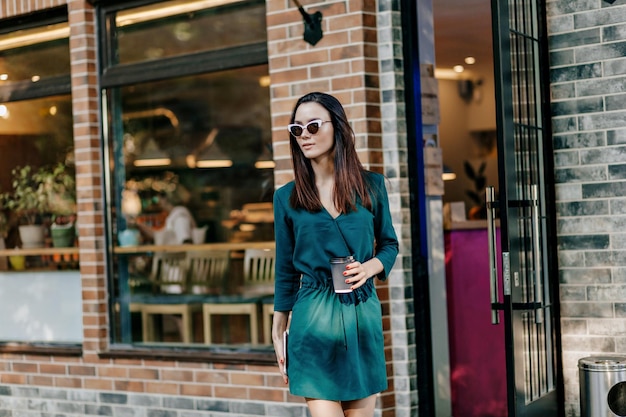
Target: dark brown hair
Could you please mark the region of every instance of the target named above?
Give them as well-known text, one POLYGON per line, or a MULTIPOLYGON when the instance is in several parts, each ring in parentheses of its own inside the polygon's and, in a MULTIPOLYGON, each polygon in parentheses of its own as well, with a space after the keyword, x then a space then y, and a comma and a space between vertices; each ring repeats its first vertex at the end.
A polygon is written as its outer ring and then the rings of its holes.
MULTIPOLYGON (((321 105, 329 112, 334 131, 334 144, 332 149, 334 157, 334 188, 333 193, 335 206, 342 213, 347 213, 356 210, 357 201, 367 209, 371 209, 372 203, 368 192, 365 171, 358 157, 355 147, 355 137, 342 105, 335 97, 321 92, 313 92, 305 95, 299 99, 293 110, 290 123, 294 123, 296 111, 301 104, 313 102, 321 105)), ((295 187, 290 199, 290 204, 295 208, 302 208, 309 211, 319 211, 323 208, 315 182, 315 175, 310 160, 304 156, 294 136, 290 134, 290 145, 295 176, 295 187)))

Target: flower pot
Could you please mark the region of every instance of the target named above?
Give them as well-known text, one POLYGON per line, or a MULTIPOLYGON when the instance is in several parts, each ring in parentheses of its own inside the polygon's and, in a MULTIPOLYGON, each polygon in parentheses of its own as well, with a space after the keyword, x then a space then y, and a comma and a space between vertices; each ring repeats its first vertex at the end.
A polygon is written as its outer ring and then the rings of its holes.
POLYGON ((139 243, 139 231, 136 229, 127 229, 118 233, 118 238, 120 246, 137 246, 139 243))
POLYGON ((44 246, 44 231, 42 225, 23 225, 19 227, 19 234, 23 249, 24 248, 39 248, 44 246))
POLYGON ((75 228, 73 222, 66 225, 51 225, 51 235, 53 247, 70 247, 74 246, 75 237, 76 235, 75 228))
POLYGON ((13 270, 20 271, 25 270, 25 256, 19 255, 12 255, 14 256, 9 256, 9 262, 13 270))

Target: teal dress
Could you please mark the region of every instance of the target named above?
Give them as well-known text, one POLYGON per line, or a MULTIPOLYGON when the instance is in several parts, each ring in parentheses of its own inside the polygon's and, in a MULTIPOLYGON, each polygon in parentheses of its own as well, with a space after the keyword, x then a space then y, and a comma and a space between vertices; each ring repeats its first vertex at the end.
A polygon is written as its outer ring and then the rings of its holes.
POLYGON ((366 177, 370 186, 373 206, 370 211, 357 203, 357 210, 334 218, 325 210, 314 212, 292 208, 289 201, 294 185, 292 181, 274 192, 274 205, 276 252, 275 311, 292 312, 288 348, 288 371, 290 392, 294 395, 310 398, 340 401, 357 400, 386 390, 387 382, 382 325, 381 306, 371 277, 365 285, 350 293, 337 295, 333 289, 329 261, 331 257, 355 256, 356 260, 364 262, 375 256, 383 263, 384 270, 377 278, 385 280, 398 254, 398 242, 392 223, 383 175, 367 172, 366 177))

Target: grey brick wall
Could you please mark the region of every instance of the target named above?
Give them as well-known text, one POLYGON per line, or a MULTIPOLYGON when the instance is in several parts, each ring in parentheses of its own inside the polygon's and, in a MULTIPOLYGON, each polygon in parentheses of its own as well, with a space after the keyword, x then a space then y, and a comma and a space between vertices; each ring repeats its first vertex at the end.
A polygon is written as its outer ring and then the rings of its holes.
POLYGON ((601 0, 569 1, 547 1, 550 54, 551 105, 553 114, 553 137, 557 202, 557 225, 559 256, 559 272, 566 411, 567 416, 580 416, 578 359, 592 355, 626 354, 626 209, 626 0, 617 0, 613 5, 601 0))
POLYGON ((42 388, 22 386, 0 385, 0 417, 66 417, 89 416, 132 417, 245 417, 260 416, 283 417, 305 417, 310 415, 304 404, 291 404, 287 403, 243 401, 200 397, 184 397, 130 393, 102 392, 80 389, 42 388))
POLYGON ((379 0, 378 5, 377 25, 378 33, 378 47, 380 74, 382 137, 385 162, 385 173, 391 185, 389 192, 391 210, 400 244, 400 252, 389 278, 392 354, 393 363, 392 374, 395 400, 393 406, 396 417, 408 417, 418 415, 417 370, 413 306, 413 299, 408 295, 413 293, 411 262, 410 206, 408 168, 406 157, 407 151, 407 142, 403 83, 399 82, 403 76, 402 33, 399 29, 401 20, 399 3, 391 0, 379 0))

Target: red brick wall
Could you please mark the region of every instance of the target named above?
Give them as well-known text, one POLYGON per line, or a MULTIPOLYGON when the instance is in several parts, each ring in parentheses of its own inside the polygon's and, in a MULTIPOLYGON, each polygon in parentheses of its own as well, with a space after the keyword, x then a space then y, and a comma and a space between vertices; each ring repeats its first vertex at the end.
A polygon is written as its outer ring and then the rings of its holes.
MULTIPOLYGON (((102 165, 96 59, 97 54, 93 7, 85 0, 68 0, 74 124, 75 155, 77 163, 77 177, 80 243, 80 268, 82 284, 84 339, 82 357, 4 353, 0 357, 0 383, 127 392, 215 397, 229 399, 303 402, 291 397, 273 366, 229 365, 146 359, 104 359, 99 355, 109 349, 109 332, 104 221, 102 165)), ((267 0, 267 15, 274 152, 277 165, 275 173, 277 187, 291 179, 289 148, 285 127, 297 97, 314 90, 328 92, 337 96, 344 105, 357 135, 357 144, 362 161, 372 169, 382 170, 381 131, 375 2, 367 0, 332 3, 311 3, 304 7, 310 12, 322 10, 324 37, 314 48, 302 40, 303 25, 301 16, 294 5, 283 0, 267 0)), ((60 0, 2 0, 0 8, 0 17, 13 16, 65 4, 60 0)), ((380 292, 385 312, 384 325, 389 346, 388 287, 380 285, 380 292)), ((393 407, 393 390, 390 382, 390 391, 383 395, 384 408, 393 407)), ((384 416, 394 416, 393 411, 385 411, 384 416)), ((391 357, 388 345, 387 358, 391 357)))
MULTIPOLYGON (((320 91, 332 94, 338 98, 344 106, 356 135, 356 143, 362 163, 370 169, 383 172, 382 136, 376 18, 376 2, 367 0, 332 3, 319 2, 303 5, 308 14, 320 10, 323 15, 322 25, 324 36, 314 47, 303 41, 303 20, 294 3, 280 0, 267 0, 268 43, 271 84, 271 105, 274 157, 276 161, 275 183, 277 187, 293 179, 289 147, 289 139, 286 129, 294 104, 300 96, 312 91, 320 91)), ((389 305, 389 289, 387 283, 376 282, 383 309, 383 325, 385 333, 388 375, 392 375, 389 305)), ((393 391, 393 379, 389 377, 389 390, 382 394, 381 401, 384 416, 394 416, 395 397, 393 391)))
POLYGON ((276 185, 280 186, 292 179, 288 141, 286 129, 293 106, 299 97, 311 91, 321 91, 333 94, 343 103, 357 135, 357 145, 362 162, 371 168, 380 167, 382 162, 378 65, 376 42, 376 15, 375 2, 349 1, 329 4, 323 3, 310 3, 304 7, 310 13, 322 11, 324 37, 313 47, 303 40, 303 23, 301 15, 293 4, 278 0, 268 0, 267 5, 268 40, 272 103, 271 107, 273 128, 274 156, 277 162, 275 174, 276 185))

